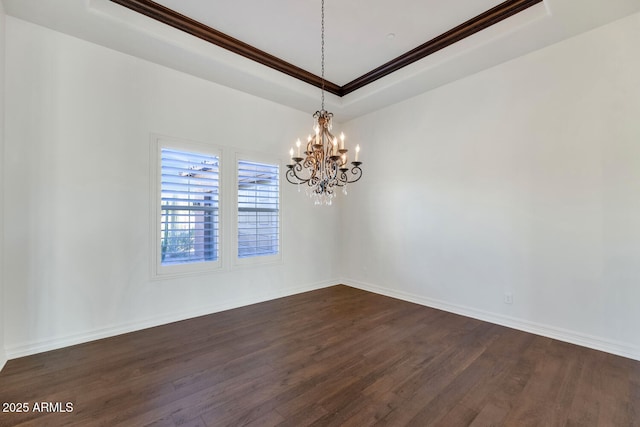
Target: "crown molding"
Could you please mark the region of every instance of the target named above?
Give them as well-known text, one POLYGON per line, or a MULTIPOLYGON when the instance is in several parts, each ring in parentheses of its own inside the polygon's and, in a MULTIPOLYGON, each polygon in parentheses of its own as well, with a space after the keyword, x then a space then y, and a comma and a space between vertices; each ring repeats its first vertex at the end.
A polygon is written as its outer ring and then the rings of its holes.
MULTIPOLYGON (((201 39, 286 74, 312 85, 322 88, 322 78, 314 74, 239 40, 166 7, 149 0, 111 0, 111 1, 201 39)), ((341 91, 341 87, 325 80, 325 91, 339 95, 341 91)))
POLYGON ((508 0, 444 33, 382 65, 359 77, 341 87, 341 96, 348 94, 398 70, 430 55, 455 43, 495 24, 513 15, 539 3, 544 0, 508 0))
MULTIPOLYGON (((127 8, 213 44, 269 67, 319 88, 323 87, 323 78, 312 73, 197 21, 151 0, 109 0, 127 8)), ((508 0, 500 4, 419 46, 376 68, 353 80, 342 87, 324 79, 324 89, 328 92, 342 97, 400 69, 428 56, 526 9, 544 0, 508 0)))

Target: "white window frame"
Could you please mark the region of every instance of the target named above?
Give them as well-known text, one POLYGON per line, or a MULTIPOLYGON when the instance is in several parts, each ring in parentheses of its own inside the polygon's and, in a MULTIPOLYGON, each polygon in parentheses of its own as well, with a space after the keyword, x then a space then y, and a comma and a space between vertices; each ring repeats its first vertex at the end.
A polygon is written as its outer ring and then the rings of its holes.
POLYGON ((151 134, 151 158, 150 162, 151 168, 151 222, 151 279, 163 279, 211 272, 220 270, 223 264, 224 248, 223 230, 224 218, 224 198, 223 194, 224 186, 223 160, 222 149, 214 145, 165 136, 151 134), (161 256, 161 241, 160 237, 161 217, 161 153, 163 148, 169 148, 182 151, 217 156, 219 161, 218 204, 218 224, 217 259, 213 261, 208 261, 168 265, 162 265, 161 256))
POLYGON ((251 153, 237 152, 235 157, 234 168, 234 177, 232 213, 233 229, 233 254, 234 266, 242 266, 272 264, 277 264, 282 263, 283 243, 283 193, 282 189, 283 177, 283 163, 281 159, 263 155, 258 153, 251 153), (278 186, 278 198, 279 202, 278 217, 278 253, 271 255, 263 255, 240 258, 238 255, 238 188, 239 162, 241 161, 260 163, 278 166, 278 175, 279 179, 278 186))

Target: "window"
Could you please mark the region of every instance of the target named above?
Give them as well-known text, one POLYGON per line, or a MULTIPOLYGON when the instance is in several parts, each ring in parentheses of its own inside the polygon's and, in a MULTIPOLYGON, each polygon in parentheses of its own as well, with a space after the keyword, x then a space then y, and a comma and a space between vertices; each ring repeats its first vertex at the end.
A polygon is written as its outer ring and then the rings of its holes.
POLYGON ((150 271, 152 279, 165 279, 226 269, 234 266, 280 262, 282 258, 280 221, 279 164, 278 160, 254 153, 250 160, 228 148, 152 134, 151 141, 151 241, 152 261, 150 271), (235 155, 236 168, 225 168, 225 157, 235 155), (225 227, 229 229, 229 233, 224 232, 225 227))
POLYGON ((262 257, 279 254, 280 229, 279 224, 279 165, 250 162, 239 160, 237 178, 238 186, 238 210, 237 214, 238 258, 262 257))
POLYGON ((218 204, 219 158, 213 156, 162 148, 161 155, 161 265, 213 261, 218 259, 217 245, 218 239, 218 204))
POLYGON ((219 192, 220 176, 220 157, 218 152, 205 145, 191 144, 178 141, 169 141, 158 139, 156 149, 158 162, 155 173, 156 197, 154 203, 157 209, 153 227, 155 259, 155 276, 193 273, 220 267, 219 252, 220 196, 219 192))

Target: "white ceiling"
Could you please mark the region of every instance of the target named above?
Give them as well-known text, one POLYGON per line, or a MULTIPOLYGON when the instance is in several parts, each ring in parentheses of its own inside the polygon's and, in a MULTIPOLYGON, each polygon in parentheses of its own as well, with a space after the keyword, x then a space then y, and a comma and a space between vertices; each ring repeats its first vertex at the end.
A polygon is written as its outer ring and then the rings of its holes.
MULTIPOLYGON (((317 111, 320 97, 319 89, 146 17, 107 0, 2 0, 7 14, 218 83, 308 112, 317 111)), ((341 98, 327 95, 327 108, 335 113, 338 121, 343 121, 394 103, 636 12, 640 10, 640 0, 547 0, 341 98)), ((329 81, 342 85, 386 62, 498 4, 500 0, 396 0, 392 2, 377 0, 326 0, 326 76, 329 81), (392 40, 386 36, 390 33, 396 34, 392 40)), ((241 2, 229 0, 157 0, 157 2, 315 74, 320 75, 320 0, 245 0, 241 2)))
MULTIPOLYGON (((326 79, 341 86, 379 66, 499 4, 501 0, 400 0, 395 0, 392 8, 389 1, 377 0, 359 1, 325 0, 325 31, 326 79), (391 39, 386 37, 391 33, 396 36, 391 39)), ((213 2, 198 0, 157 0, 156 2, 317 75, 321 74, 320 50, 321 18, 321 0, 273 0, 269 1, 247 0, 240 2, 232 0, 220 0, 213 2)))

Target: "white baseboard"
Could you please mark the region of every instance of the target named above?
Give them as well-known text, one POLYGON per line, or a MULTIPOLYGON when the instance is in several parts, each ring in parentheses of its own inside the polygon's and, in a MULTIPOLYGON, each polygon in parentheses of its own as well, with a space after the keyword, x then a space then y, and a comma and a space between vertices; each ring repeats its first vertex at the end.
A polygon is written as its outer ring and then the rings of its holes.
POLYGON ((175 322, 253 304, 336 285, 337 280, 330 280, 298 287, 287 288, 273 292, 252 294, 250 297, 234 299, 220 304, 209 305, 182 312, 176 312, 139 321, 120 324, 81 333, 28 342, 5 347, 6 354, 5 359, 9 360, 30 355, 110 337, 175 322))
POLYGON ((543 324, 533 322, 504 315, 476 309, 405 292, 390 289, 371 284, 348 279, 344 279, 341 283, 356 288, 437 309, 481 320, 519 330, 578 345, 640 361, 640 347, 625 343, 617 342, 602 338, 543 324))
POLYGON ((0 351, 0 371, 8 360, 118 335, 213 313, 332 286, 338 283, 375 293, 410 302, 516 329, 629 358, 640 361, 640 348, 630 345, 551 326, 528 321, 512 317, 445 302, 410 293, 394 290, 367 283, 346 279, 341 281, 335 280, 325 281, 298 287, 284 289, 274 292, 259 294, 246 298, 240 298, 220 304, 205 306, 185 312, 178 312, 134 322, 127 323, 80 333, 29 342, 6 347, 4 356, 0 351))

